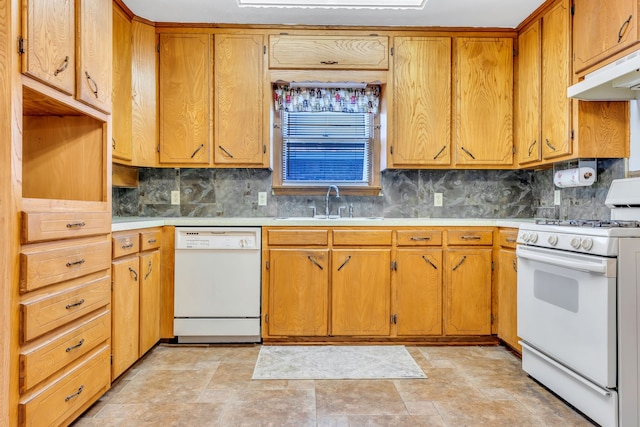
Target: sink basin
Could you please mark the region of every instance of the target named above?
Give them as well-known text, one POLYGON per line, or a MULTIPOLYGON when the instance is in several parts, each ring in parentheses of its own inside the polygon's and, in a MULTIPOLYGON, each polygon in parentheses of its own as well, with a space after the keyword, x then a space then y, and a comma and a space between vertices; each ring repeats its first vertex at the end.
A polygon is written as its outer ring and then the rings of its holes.
POLYGON ((303 221, 317 221, 321 220, 334 221, 379 221, 385 219, 382 217, 347 217, 329 216, 328 218, 323 215, 319 216, 309 217, 276 217, 275 220, 280 220, 303 221))

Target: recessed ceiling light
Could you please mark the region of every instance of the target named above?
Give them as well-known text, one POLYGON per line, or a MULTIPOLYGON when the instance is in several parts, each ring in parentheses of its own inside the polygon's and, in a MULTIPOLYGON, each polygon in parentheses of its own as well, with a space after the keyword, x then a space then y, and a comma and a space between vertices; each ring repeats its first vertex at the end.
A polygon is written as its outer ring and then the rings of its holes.
POLYGON ((265 7, 288 8, 328 8, 373 9, 422 9, 428 0, 238 0, 239 7, 265 7))

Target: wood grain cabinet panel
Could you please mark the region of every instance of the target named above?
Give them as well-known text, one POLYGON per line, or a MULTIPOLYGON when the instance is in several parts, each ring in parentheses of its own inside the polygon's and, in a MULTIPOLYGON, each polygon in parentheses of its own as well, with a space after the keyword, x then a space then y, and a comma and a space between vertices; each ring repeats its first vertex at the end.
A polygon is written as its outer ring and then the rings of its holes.
POLYGON ((75 48, 75 7, 73 1, 65 0, 24 0, 23 4, 22 27, 23 46, 24 52, 22 56, 22 72, 59 90, 69 95, 75 95, 75 67, 76 63, 75 48))
POLYGON ((333 244, 340 246, 360 246, 383 245, 390 245, 392 241, 392 230, 338 230, 333 230, 333 244))
POLYGON ((389 66, 389 42, 387 36, 339 36, 317 35, 310 36, 300 35, 269 35, 269 41, 270 49, 269 68, 276 69, 353 69, 386 70, 389 66))
POLYGON ((462 245, 466 246, 487 245, 491 245, 493 242, 493 234, 491 230, 463 229, 447 230, 447 245, 462 245))
POLYGON ((156 249, 160 248, 162 240, 162 231, 159 229, 155 230, 149 231, 142 231, 139 233, 140 237, 140 251, 143 252, 149 250, 156 249))
POLYGON ((109 233, 111 226, 111 216, 110 212, 74 212, 70 211, 62 212, 26 212, 22 211, 22 243, 30 243, 48 240, 65 239, 81 237, 99 234, 104 234, 109 233))
POLYGON ((438 246, 442 245, 442 231, 438 230, 397 230, 397 246, 438 246))
POLYGON ((112 236, 112 258, 118 258, 124 256, 138 253, 140 249, 140 237, 139 233, 133 233, 129 234, 120 234, 112 236))
POLYGON ((112 301, 112 339, 111 339, 113 358, 111 369, 111 376, 113 381, 139 359, 139 347, 140 327, 139 323, 140 315, 140 285, 141 275, 138 256, 130 256, 112 261, 112 268, 113 288, 111 297, 112 301))
POLYGON ((312 246, 327 246, 329 239, 329 231, 325 229, 312 230, 306 229, 268 229, 266 242, 267 241, 269 245, 292 245, 297 246, 301 245, 312 246))
POLYGON ((116 159, 132 161, 132 41, 132 23, 128 16, 114 3, 113 8, 113 53, 113 69, 112 73, 113 81, 113 89, 112 138, 112 156, 116 159))
POLYGON ((498 301, 498 314, 497 318, 498 322, 497 335, 507 344, 521 353, 522 349, 517 334, 517 258, 514 249, 506 248, 501 248, 498 253, 498 275, 496 288, 498 301))
POLYGON ((139 256, 140 279, 139 298, 140 305, 139 310, 140 315, 139 322, 139 356, 143 355, 155 345, 160 340, 160 303, 161 299, 160 262, 160 251, 156 250, 142 253, 139 256))

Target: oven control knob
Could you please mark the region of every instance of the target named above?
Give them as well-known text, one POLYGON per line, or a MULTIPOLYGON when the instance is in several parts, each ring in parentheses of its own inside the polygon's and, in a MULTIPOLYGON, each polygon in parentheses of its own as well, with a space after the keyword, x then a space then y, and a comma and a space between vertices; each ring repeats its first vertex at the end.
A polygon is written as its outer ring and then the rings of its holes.
POLYGON ((529 242, 534 243, 536 243, 538 239, 538 237, 537 233, 533 232, 530 235, 529 242))
POLYGON ((582 240, 581 244, 582 248, 586 250, 590 250, 593 246, 593 240, 590 238, 586 238, 582 240))
POLYGON ((575 249, 576 249, 580 248, 581 244, 581 242, 580 238, 576 237, 575 237, 570 240, 570 245, 575 249))
POLYGON ((526 242, 530 241, 529 240, 529 233, 527 232, 523 232, 521 236, 523 241, 526 242))
POLYGON ((547 241, 548 239, 548 243, 552 246, 556 246, 558 242, 558 236, 556 235, 549 235, 547 241))

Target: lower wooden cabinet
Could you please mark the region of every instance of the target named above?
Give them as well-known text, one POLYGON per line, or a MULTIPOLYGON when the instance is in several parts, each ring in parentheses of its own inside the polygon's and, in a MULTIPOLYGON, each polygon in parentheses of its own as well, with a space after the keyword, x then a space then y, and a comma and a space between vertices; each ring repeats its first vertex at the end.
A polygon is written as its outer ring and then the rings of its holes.
POLYGON ((117 378, 138 359, 139 351, 139 308, 140 302, 139 298, 140 292, 139 280, 140 276, 138 256, 115 260, 112 264, 112 278, 113 282, 112 291, 112 347, 113 345, 112 379, 117 378))
POLYGON ((496 287, 498 309, 497 310, 497 335, 502 341, 515 350, 521 353, 522 349, 517 334, 517 259, 515 251, 516 244, 517 230, 506 230, 499 230, 499 244, 497 252, 497 264, 496 287))

